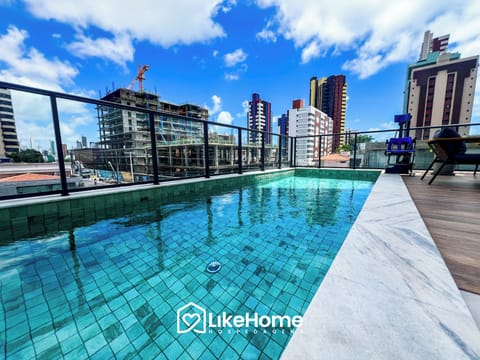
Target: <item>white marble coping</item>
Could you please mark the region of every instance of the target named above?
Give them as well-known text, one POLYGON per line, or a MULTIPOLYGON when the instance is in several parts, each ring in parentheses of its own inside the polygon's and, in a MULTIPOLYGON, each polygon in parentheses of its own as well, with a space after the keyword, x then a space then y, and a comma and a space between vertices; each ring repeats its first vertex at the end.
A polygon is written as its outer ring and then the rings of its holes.
POLYGON ((303 326, 295 332, 283 354, 281 359, 370 359, 480 359, 480 332, 440 254, 420 216, 400 176, 393 174, 381 174, 362 210, 305 314, 303 326))

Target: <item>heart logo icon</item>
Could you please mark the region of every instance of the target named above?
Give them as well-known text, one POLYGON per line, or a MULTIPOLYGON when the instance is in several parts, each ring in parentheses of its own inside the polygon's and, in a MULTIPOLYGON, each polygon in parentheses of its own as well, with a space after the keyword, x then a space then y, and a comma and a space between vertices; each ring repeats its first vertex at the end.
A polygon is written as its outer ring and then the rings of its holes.
MULTIPOLYGON (((191 313, 185 313, 181 318, 183 323, 189 328, 183 331, 187 332, 195 328, 197 324, 201 321, 201 317, 200 314, 195 313, 189 314, 191 313)), ((195 330, 194 330, 195 332, 197 331, 195 330)))

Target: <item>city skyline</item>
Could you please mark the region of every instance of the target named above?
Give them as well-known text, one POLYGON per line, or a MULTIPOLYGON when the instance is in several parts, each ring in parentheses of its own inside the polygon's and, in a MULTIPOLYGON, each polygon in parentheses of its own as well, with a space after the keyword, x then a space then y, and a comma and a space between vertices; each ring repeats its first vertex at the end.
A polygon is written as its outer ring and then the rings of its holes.
MULTIPOLYGON (((331 3, 320 1, 304 1, 301 8, 294 0, 263 0, 244 2, 214 0, 202 2, 182 0, 174 7, 153 1, 141 1, 131 4, 105 3, 105 7, 99 8, 88 2, 63 1, 61 5, 46 1, 20 0, 14 1, 0 0, 0 47, 5 50, 0 54, 0 80, 98 98, 115 89, 128 86, 136 76, 138 65, 149 65, 143 84, 146 91, 156 93, 164 100, 180 104, 186 101, 209 108, 210 120, 246 127, 246 110, 252 93, 258 93, 272 104, 273 131, 277 132, 277 118, 288 110, 293 99, 302 99, 308 104, 310 78, 344 74, 348 85, 346 128, 361 130, 395 128, 392 116, 402 112, 407 66, 418 59, 425 30, 430 30, 437 35, 450 34, 449 52, 458 51, 464 57, 480 54, 480 31, 475 24, 480 14, 480 6, 475 1, 442 3, 426 0, 409 3, 374 1, 368 4, 357 4, 346 1, 331 3)), ((97 126, 90 112, 79 106, 70 106, 64 129, 66 143, 73 144, 83 136, 93 140, 97 126)), ((45 131, 42 124, 34 122, 46 103, 35 106, 35 111, 23 109, 16 115, 20 143, 32 138, 39 143, 45 131)), ((473 110, 472 122, 480 122, 479 91, 477 87, 473 110)), ((138 90, 138 82, 132 85, 138 90)))

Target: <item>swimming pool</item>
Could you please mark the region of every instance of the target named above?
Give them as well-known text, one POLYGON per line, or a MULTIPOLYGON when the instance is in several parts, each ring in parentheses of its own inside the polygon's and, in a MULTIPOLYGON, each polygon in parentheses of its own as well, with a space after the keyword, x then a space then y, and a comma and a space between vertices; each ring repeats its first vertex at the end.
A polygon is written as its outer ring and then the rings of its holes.
POLYGON ((279 329, 271 327, 210 327, 202 334, 191 306, 197 306, 209 314, 231 316, 248 314, 301 316, 315 293, 369 193, 373 183, 366 181, 291 176, 208 196, 196 196, 185 201, 159 206, 153 210, 106 220, 38 237, 7 243, 0 247, 0 288, 1 304, 0 328, 6 357, 122 358, 137 354, 144 358, 171 358, 213 359, 217 358, 278 359, 295 329, 292 325, 279 329), (214 259, 223 265, 218 273, 208 274, 206 267, 214 259), (179 313, 182 308, 188 311, 186 315, 179 313))

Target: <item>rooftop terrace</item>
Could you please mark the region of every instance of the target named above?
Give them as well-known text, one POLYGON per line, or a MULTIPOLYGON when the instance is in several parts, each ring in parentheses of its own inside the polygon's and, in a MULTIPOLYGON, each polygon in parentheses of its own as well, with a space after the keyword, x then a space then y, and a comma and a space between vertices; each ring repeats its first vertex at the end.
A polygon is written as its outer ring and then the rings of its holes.
MULTIPOLYGON (((417 358, 480 359, 480 332, 471 314, 480 319, 480 291, 480 225, 478 220, 479 180, 470 173, 458 174, 454 177, 439 177, 431 187, 417 175, 431 162, 433 156, 424 142, 418 141, 416 147, 415 178, 389 174, 381 175, 355 224, 305 315, 305 327, 294 335, 283 356, 287 359, 309 358, 364 359, 417 358)), ((42 173, 59 174, 58 188, 51 189, 40 188, 35 194, 14 194, 5 196, 0 202, 0 234, 15 239, 50 230, 61 220, 63 226, 98 220, 94 215, 111 216, 147 201, 168 200, 165 189, 170 187, 172 199, 184 192, 190 192, 196 183, 200 192, 223 185, 238 185, 259 174, 268 178, 278 172, 296 172, 300 164, 296 162, 296 138, 285 141, 277 133, 273 144, 256 144, 249 141, 250 130, 164 114, 150 110, 143 110, 150 118, 149 149, 103 149, 99 160, 93 154, 81 161, 99 173, 99 183, 85 180, 77 187, 67 182, 72 176, 69 165, 62 157, 48 169, 35 166, 42 173), (176 140, 163 143, 155 126, 154 117, 170 122, 177 119, 200 124, 200 146, 189 148, 176 140), (217 133, 222 126, 229 135, 229 146, 218 145, 217 133), (7 213, 16 217, 13 221, 5 220, 7 213), (28 209, 19 210, 22 204, 28 204, 28 209), (101 177, 115 181, 101 181, 101 177)), ((356 143, 358 133, 353 135, 354 141, 349 159, 337 165, 364 170, 343 173, 367 173, 366 169, 384 169, 386 164, 384 140, 356 143)), ((32 92, 51 102, 58 154, 63 152, 59 125, 68 119, 56 107, 70 101, 91 104, 91 112, 99 107, 113 107, 128 111, 132 107, 16 86, 12 90, 32 92)), ((330 166, 321 159, 309 164, 310 168, 330 166)), ((320 143, 333 136, 346 138, 347 134, 329 134, 319 138, 320 143)), ((392 137, 393 129, 389 133, 378 131, 375 137, 392 137)), ((5 176, 12 170, 10 164, 1 164, 5 176)), ((33 172, 30 165, 19 170, 19 174, 33 172)), ((167 135, 175 135, 172 129, 167 135)))

